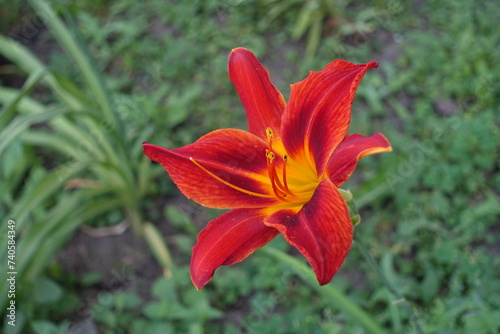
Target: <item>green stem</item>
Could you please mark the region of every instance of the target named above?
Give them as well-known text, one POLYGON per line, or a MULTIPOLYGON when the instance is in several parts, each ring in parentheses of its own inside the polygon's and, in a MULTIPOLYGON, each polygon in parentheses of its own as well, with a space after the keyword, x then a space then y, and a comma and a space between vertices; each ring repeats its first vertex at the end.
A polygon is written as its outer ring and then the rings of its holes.
POLYGON ((143 229, 144 237, 152 252, 157 261, 159 262, 163 269, 164 275, 166 277, 171 277, 173 272, 174 266, 171 256, 165 241, 158 229, 152 224, 147 222, 142 225, 143 229))
POLYGON ((376 324, 370 315, 369 315, 350 300, 342 293, 330 284, 324 286, 320 286, 317 281, 315 275, 310 268, 296 258, 269 246, 262 248, 262 250, 281 261, 286 263, 292 267, 298 275, 302 277, 306 283, 316 290, 319 294, 327 299, 331 306, 344 312, 366 329, 367 333, 378 334, 383 334, 386 332, 376 324))
POLYGON ((419 334, 423 334, 423 331, 414 313, 406 299, 394 286, 387 278, 383 273, 373 257, 364 244, 360 240, 356 240, 355 244, 361 251, 369 264, 372 268, 377 274, 379 278, 382 282, 388 289, 393 295, 399 303, 400 302, 403 306, 403 307, 409 315, 410 319, 416 330, 419 334))

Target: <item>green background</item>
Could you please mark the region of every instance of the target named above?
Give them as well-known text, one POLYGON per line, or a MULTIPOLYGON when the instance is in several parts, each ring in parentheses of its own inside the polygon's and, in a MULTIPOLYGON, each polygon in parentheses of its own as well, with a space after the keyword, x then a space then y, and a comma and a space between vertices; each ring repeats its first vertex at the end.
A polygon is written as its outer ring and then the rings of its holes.
MULTIPOLYGON (((499 259, 500 247, 500 31, 498 27, 500 4, 496 1, 331 1, 239 0, 177 1, 34 1, 25 2, 1 1, 0 22, 0 156, 1 266, 6 265, 7 220, 16 220, 16 328, 3 323, 6 333, 77 333, 78 328, 100 333, 363 333, 369 332, 287 264, 261 250, 240 264, 218 269, 213 281, 199 293, 192 287, 188 271, 191 249, 198 231, 221 212, 200 207, 182 196, 160 166, 151 163, 140 151, 143 140, 172 149, 184 145, 217 128, 247 128, 244 111, 226 73, 229 50, 241 46, 252 50, 270 72, 272 80, 287 98, 290 84, 299 81, 338 57, 358 64, 376 60, 381 65, 364 76, 353 107, 350 133, 383 132, 393 145, 393 152, 364 158, 345 187, 351 189, 362 218, 354 237, 366 246, 386 277, 406 300, 397 299, 379 279, 356 244, 331 284, 367 313, 387 333, 445 333, 498 333, 500 329, 499 259), (417 323, 411 321, 404 305, 411 307, 417 323)), ((269 245, 305 260, 279 237, 269 245)), ((7 305, 6 285, 3 281, 1 303, 7 305)))

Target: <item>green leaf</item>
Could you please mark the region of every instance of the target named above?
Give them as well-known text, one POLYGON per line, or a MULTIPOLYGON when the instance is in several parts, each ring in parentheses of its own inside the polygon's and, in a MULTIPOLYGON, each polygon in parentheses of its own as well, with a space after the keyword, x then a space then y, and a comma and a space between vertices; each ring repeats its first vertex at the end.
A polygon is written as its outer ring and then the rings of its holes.
POLYGON ((12 326, 8 324, 8 321, 4 321, 3 324, 3 333, 8 334, 22 334, 28 320, 26 314, 21 310, 17 309, 16 312, 16 323, 15 321, 16 326, 12 326))
POLYGON ((26 274, 27 279, 34 279, 42 270, 55 253, 70 237, 81 224, 94 217, 119 207, 120 203, 119 199, 115 199, 103 200, 97 203, 91 202, 82 205, 82 197, 74 195, 70 201, 60 202, 58 206, 52 210, 44 222, 40 222, 44 229, 30 235, 29 241, 23 241, 29 250, 28 255, 24 261, 19 267, 19 271, 25 268, 24 263, 28 263, 26 274), (50 238, 50 244, 44 241, 50 238))
MULTIPOLYGON (((24 114, 33 113, 41 113, 46 111, 46 107, 37 101, 33 99, 28 96, 24 95, 16 104, 16 108, 19 112, 24 114)), ((8 104, 17 99, 22 92, 18 90, 4 87, 0 86, 0 103, 4 104, 8 104)), ((4 117, 7 119, 8 117, 4 117)))
POLYGON ((45 277, 39 277, 34 285, 33 296, 34 301, 39 304, 43 305, 53 303, 61 298, 63 294, 63 290, 57 283, 50 279, 45 277))
POLYGON ((315 13, 309 34, 306 49, 306 57, 311 60, 318 48, 321 40, 321 36, 323 19, 323 14, 320 12, 315 13))
POLYGON ((113 328, 117 327, 117 326, 119 322, 119 317, 120 315, 111 310, 103 308, 105 306, 99 305, 94 305, 92 309, 92 315, 94 319, 98 322, 103 324, 109 327, 113 328))
POLYGON ((114 307, 118 310, 129 310, 137 308, 142 302, 142 299, 136 294, 132 292, 118 292, 120 293, 116 293, 113 295, 114 307))
MULTIPOLYGON (((94 67, 86 50, 78 39, 71 34, 70 30, 55 13, 50 4, 42 0, 30 0, 30 4, 35 10, 44 20, 50 30, 59 43, 71 56, 77 65, 85 79, 88 87, 92 92, 104 115, 114 122, 114 125, 120 135, 123 134, 122 124, 113 110, 108 92, 101 78, 94 67)), ((72 23, 71 19, 68 15, 69 22, 72 23)))
POLYGON ((296 40, 300 39, 308 28, 311 23, 313 19, 316 8, 311 5, 310 1, 304 2, 304 4, 300 12, 292 33, 292 39, 296 40))
POLYGON ((177 297, 177 293, 175 287, 174 281, 172 278, 159 277, 154 283, 151 291, 154 296, 163 301, 170 303, 176 303, 178 298, 177 297))
POLYGON ((173 205, 167 205, 164 210, 164 215, 168 222, 174 226, 187 232, 192 235, 196 235, 197 231, 190 217, 182 210, 178 207, 173 205))
POLYGON ((275 249, 271 247, 265 247, 261 249, 266 252, 266 253, 291 266, 294 271, 309 285, 318 292, 318 293, 330 306, 343 312, 364 327, 367 333, 380 334, 386 333, 384 332, 373 319, 373 318, 355 304, 348 298, 339 291, 331 284, 320 286, 317 281, 315 275, 311 269, 294 257, 275 249))
POLYGON ((31 325, 32 328, 35 334, 67 334, 69 331, 69 323, 63 323, 59 325, 57 325, 49 321, 41 320, 37 321, 33 321, 31 325))
POLYGON ((32 185, 33 186, 30 190, 25 192, 18 200, 15 206, 10 213, 10 217, 16 218, 16 228, 21 229, 23 228, 26 218, 30 212, 32 210, 41 203, 52 195, 61 188, 68 178, 82 170, 86 166, 80 162, 63 166, 56 170, 46 175, 44 178, 32 185))
POLYGON ((14 140, 5 150, 2 154, 2 158, 0 170, 0 178, 6 189, 5 193, 0 195, 4 198, 0 202, 5 201, 5 202, 9 208, 13 205, 14 190, 18 185, 20 180, 25 181, 24 174, 27 168, 31 166, 33 162, 33 156, 27 152, 19 140, 14 140))
POLYGON ((144 307, 142 311, 144 315, 150 319, 155 320, 172 319, 173 308, 178 309, 183 307, 178 304, 174 303, 170 303, 164 300, 159 302, 153 302, 149 303, 144 307))
POLYGON ((199 97, 203 91, 202 85, 196 85, 191 87, 181 94, 171 94, 168 101, 167 108, 165 115, 166 119, 165 121, 168 126, 172 128, 184 122, 188 117, 191 111, 190 105, 199 97))
POLYGON ((468 313, 463 316, 461 320, 464 322, 464 333, 492 333, 497 332, 498 328, 494 329, 489 326, 488 320, 490 317, 485 318, 484 314, 474 313, 468 313))
POLYGON ((142 334, 146 333, 151 334, 172 334, 176 333, 174 326, 171 323, 162 321, 145 321, 141 319, 138 319, 133 322, 131 329, 131 334, 142 334))
POLYGON ((76 85, 70 80, 65 76, 59 73, 53 73, 53 75, 55 79, 60 86, 65 87, 66 91, 70 94, 76 99, 80 101, 82 105, 87 106, 91 109, 94 105, 93 101, 76 85))
POLYGON ((0 134, 0 155, 10 143, 10 142, 19 136, 19 134, 28 128, 32 125, 36 123, 44 122, 64 114, 67 111, 63 109, 59 109, 55 110, 49 111, 39 114, 19 116, 14 119, 0 134))
POLYGON ((38 82, 46 75, 47 71, 44 69, 40 69, 39 71, 31 73, 30 75, 24 84, 22 89, 9 101, 5 103, 5 104, 0 112, 0 128, 3 128, 15 114, 16 108, 19 103, 24 97, 28 95, 38 82))
POLYGON ((101 282, 103 278, 101 274, 102 273, 100 273, 96 271, 90 271, 88 272, 87 272, 82 275, 81 276, 79 280, 81 285, 86 287, 91 286, 97 284, 101 282))
POLYGON ((223 312, 211 306, 209 300, 208 295, 203 291, 198 291, 194 289, 188 289, 183 295, 183 299, 186 305, 189 305, 192 312, 194 312, 194 319, 200 320, 204 320, 217 319, 223 317, 223 312))
POLYGON ((437 270, 437 269, 429 266, 426 271, 424 278, 421 284, 421 296, 425 303, 429 303, 437 294, 442 282, 442 276, 437 270))
MULTIPOLYGON (((21 44, 13 40, 0 35, 0 53, 17 65, 24 71, 28 73, 42 73, 47 70, 45 65, 40 62, 33 53, 21 44)), ((74 110, 80 110, 82 106, 79 101, 66 91, 64 87, 60 85, 52 74, 48 73, 43 77, 42 81, 50 87, 59 98, 74 110)))

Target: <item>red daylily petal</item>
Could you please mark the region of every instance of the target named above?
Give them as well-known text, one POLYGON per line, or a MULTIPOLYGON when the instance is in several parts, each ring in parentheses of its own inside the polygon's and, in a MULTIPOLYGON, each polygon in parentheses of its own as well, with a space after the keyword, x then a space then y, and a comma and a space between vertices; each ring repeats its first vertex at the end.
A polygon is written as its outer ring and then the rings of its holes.
POLYGON ((319 176, 324 172, 328 159, 335 149, 346 136, 350 122, 350 109, 358 86, 366 70, 379 66, 375 61, 358 65, 342 60, 335 60, 318 72, 311 72, 305 80, 291 86, 291 92, 290 99, 283 115, 281 129, 281 136, 286 149, 292 157, 303 154, 307 155, 314 160, 319 176))
POLYGON ((253 53, 246 49, 242 48, 236 48, 230 53, 228 64, 229 76, 239 94, 241 102, 245 108, 247 115, 249 131, 263 139, 266 140, 266 128, 271 127, 277 134, 280 128, 281 116, 285 108, 285 101, 282 95, 279 91, 272 83, 268 72, 258 60, 253 53))
POLYGON ((230 265, 241 261, 251 254, 257 249, 264 246, 276 236, 279 232, 275 229, 267 226, 263 224, 264 215, 261 210, 236 209, 225 213, 210 222, 200 233, 196 244, 193 248, 190 270, 192 282, 198 290, 207 284, 212 278, 216 269, 222 265, 230 265))
POLYGON ((353 236, 353 227, 346 204, 336 187, 329 179, 325 179, 319 185, 310 201, 303 206, 298 213, 288 209, 278 211, 266 218, 263 222, 268 226, 273 227, 280 231, 288 242, 295 247, 306 257, 313 269, 320 285, 328 284, 341 265, 349 251, 353 236))
POLYGON ((278 201, 272 191, 268 175, 265 155, 266 143, 255 135, 245 131, 233 129, 215 130, 194 143, 177 149, 169 150, 147 143, 143 144, 144 153, 150 158, 163 166, 178 187, 185 196, 207 207, 227 209, 244 207, 249 208, 260 208, 274 204, 278 201), (212 175, 208 174, 208 170, 212 175))
POLYGON ((346 137, 333 153, 328 163, 327 170, 327 174, 331 181, 338 187, 348 180, 348 179, 357 166, 358 160, 366 156, 379 153, 391 151, 392 149, 390 143, 384 135, 380 133, 376 133, 367 137, 357 134, 346 136, 346 137))

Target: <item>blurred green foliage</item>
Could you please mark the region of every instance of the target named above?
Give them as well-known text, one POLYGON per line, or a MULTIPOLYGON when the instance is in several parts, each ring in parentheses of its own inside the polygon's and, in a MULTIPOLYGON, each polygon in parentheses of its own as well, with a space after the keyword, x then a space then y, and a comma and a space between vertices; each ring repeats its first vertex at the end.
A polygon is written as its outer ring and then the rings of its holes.
MULTIPOLYGON (((171 148, 187 144, 210 130, 227 127, 245 128, 244 111, 227 77, 227 54, 239 45, 253 50, 270 70, 273 81, 287 96, 289 84, 303 79, 310 70, 317 70, 336 57, 356 62, 379 61, 381 67, 366 74, 353 107, 352 133, 383 132, 392 142, 393 153, 363 159, 349 184, 362 218, 354 239, 363 240, 389 280, 408 301, 425 333, 497 333, 500 329, 498 280, 500 203, 500 69, 496 64, 500 56, 499 6, 498 2, 453 1, 341 1, 332 9, 326 1, 231 0, 139 2, 124 0, 53 3, 57 15, 65 20, 76 40, 86 53, 111 102, 108 116, 116 117, 117 123, 102 123, 107 107, 92 86, 75 57, 66 54, 27 4, 2 2, 0 30, 27 48, 11 55, 9 64, 0 65, 0 128, 0 215, 18 221, 18 261, 24 272, 18 278, 18 333, 66 333, 70 325, 68 320, 82 303, 77 290, 101 283, 98 276, 73 277, 61 273, 52 257, 82 223, 97 227, 114 225, 131 215, 141 222, 167 220, 174 233, 167 238, 177 253, 172 279, 158 277, 145 296, 131 290, 100 290, 90 310, 102 333, 242 333, 364 333, 362 327, 330 304, 288 267, 260 250, 239 265, 219 269, 215 279, 200 295, 189 283, 187 266, 200 222, 218 214, 187 205, 168 206, 157 212, 152 201, 159 196, 176 196, 175 188, 160 168, 141 156, 140 143, 147 140, 171 148), (92 187, 91 181, 102 182, 100 190, 92 187)), ((404 310, 370 268, 355 245, 332 284, 370 314, 389 333, 416 333, 404 310)), ((270 246, 290 252, 288 245, 278 238, 270 246)), ((9 40, 2 38, 3 46, 11 45, 9 40)), ((7 58, 8 47, 0 52, 7 58)))

